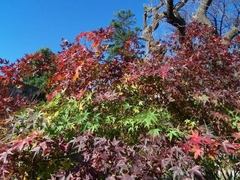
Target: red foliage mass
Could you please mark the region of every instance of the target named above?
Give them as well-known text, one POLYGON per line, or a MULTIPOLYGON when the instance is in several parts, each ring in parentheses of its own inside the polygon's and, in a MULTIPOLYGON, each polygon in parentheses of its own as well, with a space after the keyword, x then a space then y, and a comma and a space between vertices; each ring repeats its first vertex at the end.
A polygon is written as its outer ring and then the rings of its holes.
MULTIPOLYGON (((133 84, 137 89, 137 97, 144 100, 150 104, 161 104, 171 112, 174 120, 173 124, 183 127, 185 119, 190 119, 196 123, 198 130, 194 130, 181 142, 174 144, 166 140, 165 135, 154 142, 147 138, 140 139, 140 146, 130 147, 116 140, 110 141, 103 138, 97 138, 90 134, 79 136, 68 142, 56 143, 61 141, 36 136, 32 136, 16 140, 0 146, 1 175, 3 176, 14 171, 11 166, 16 159, 16 155, 20 155, 25 147, 31 148, 33 159, 39 156, 46 158, 53 157, 57 158, 59 154, 67 158, 64 153, 70 153, 70 156, 74 156, 73 160, 77 160, 74 167, 69 168, 68 171, 61 168, 51 177, 73 177, 90 178, 102 177, 110 179, 116 177, 122 179, 129 179, 137 177, 145 179, 151 177, 162 178, 166 167, 173 172, 173 176, 202 177, 199 164, 195 164, 205 157, 216 158, 222 154, 239 156, 239 130, 228 121, 230 110, 237 114, 240 108, 239 92, 240 88, 239 73, 240 53, 231 51, 228 46, 222 43, 221 37, 208 33, 212 31, 210 27, 200 25, 196 23, 192 23, 187 27, 185 41, 179 44, 175 37, 168 44, 168 52, 165 57, 155 56, 148 58, 137 58, 131 54, 141 54, 134 38, 128 40, 124 46, 123 52, 117 57, 113 58, 111 62, 104 62, 104 56, 108 47, 107 40, 111 37, 113 30, 109 28, 80 34, 72 44, 67 44, 63 51, 52 58, 52 62, 46 62, 43 56, 38 53, 26 56, 14 64, 8 65, 7 61, 1 60, 1 69, 2 75, 0 76, 1 86, 5 87, 10 84, 21 85, 23 77, 46 71, 52 72, 48 82, 48 103, 60 92, 65 90, 65 96, 78 99, 87 93, 94 90, 95 104, 105 100, 113 101, 119 98, 121 102, 132 96, 132 92, 123 89, 123 95, 117 95, 118 90, 117 85, 124 85, 130 88, 133 84), (32 59, 43 68, 34 69, 32 59), (85 38, 89 44, 80 44, 85 38), (187 173, 183 173, 184 168, 187 173)), ((7 97, 6 89, 1 88, 0 103, 0 112, 1 124, 5 123, 4 119, 9 113, 29 104, 16 98, 7 97)), ((239 36, 234 40, 239 42, 239 36)))

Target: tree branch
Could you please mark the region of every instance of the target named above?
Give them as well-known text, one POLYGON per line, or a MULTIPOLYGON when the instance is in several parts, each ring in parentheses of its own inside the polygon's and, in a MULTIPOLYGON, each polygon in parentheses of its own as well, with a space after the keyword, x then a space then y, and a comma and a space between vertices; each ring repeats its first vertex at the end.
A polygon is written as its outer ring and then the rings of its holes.
POLYGON ((154 7, 144 7, 144 26, 142 38, 146 41, 147 52, 146 52, 147 54, 151 52, 157 52, 161 54, 165 54, 167 48, 160 45, 159 46, 159 42, 155 41, 153 37, 153 32, 159 27, 159 23, 165 16, 165 14, 163 13, 158 14, 159 9, 163 6, 163 2, 161 0, 160 3, 157 7, 153 8, 154 7), (149 19, 149 13, 151 13, 152 21, 152 23, 148 25, 147 22, 148 17, 149 19))
MULTIPOLYGON (((184 40, 186 28, 186 22, 184 18, 180 15, 179 10, 183 7, 188 3, 188 0, 179 0, 179 2, 174 5, 174 0, 160 0, 159 4, 155 7, 144 7, 144 26, 142 38, 146 41, 147 53, 152 52, 157 52, 162 54, 163 56, 166 52, 166 47, 164 47, 164 45, 159 44, 159 42, 154 40, 153 35, 154 31, 159 27, 159 24, 162 19, 166 18, 166 21, 177 29, 180 33, 179 38, 181 44, 184 40), (147 24, 147 20, 152 16, 152 20, 150 24, 147 24), (164 5, 165 7, 165 11, 160 10, 164 5)), ((213 1, 214 0, 201 0, 201 2, 199 6, 196 11, 195 15, 193 17, 194 20, 203 24, 216 27, 214 31, 209 33, 212 34, 217 33, 217 19, 215 19, 215 24, 212 23, 210 19, 207 15, 207 12, 209 8, 213 1)), ((226 43, 232 40, 236 35, 240 33, 240 29, 236 27, 238 27, 238 25, 234 25, 223 37, 223 42, 226 43)), ((238 15, 239 16, 240 12, 238 15)))
POLYGON ((185 29, 186 23, 184 19, 182 18, 178 12, 179 8, 181 8, 187 1, 188 0, 183 0, 180 4, 174 7, 173 4, 173 0, 165 0, 165 1, 167 7, 166 14, 167 22, 169 23, 178 29, 182 37, 183 36, 185 35, 185 29))
POLYGON ((188 1, 189 0, 182 0, 174 6, 173 1, 174 0, 164 0, 166 7, 166 11, 159 13, 158 12, 160 8, 164 5, 163 1, 160 1, 159 5, 155 8, 151 7, 145 7, 144 10, 144 27, 143 34, 142 38, 147 41, 147 49, 148 47, 147 53, 155 51, 160 51, 163 53, 167 52, 166 51, 166 47, 161 46, 158 42, 155 41, 152 35, 155 30, 159 27, 159 23, 163 18, 167 18, 167 22, 177 28, 180 33, 180 42, 183 37, 184 37, 186 24, 185 19, 181 17, 181 16, 178 12, 178 10, 182 8, 188 1), (151 13, 152 17, 152 23, 148 25, 147 24, 147 20, 149 11, 151 13))
POLYGON ((209 19, 206 14, 209 7, 212 2, 212 0, 202 0, 199 7, 198 8, 196 12, 196 14, 193 18, 195 19, 195 21, 205 24, 209 24, 207 25, 212 26, 212 24, 210 20, 209 19))
POLYGON ((240 29, 235 26, 233 26, 223 37, 223 43, 228 43, 229 42, 236 36, 240 33, 240 29))
POLYGON ((174 8, 175 9, 178 11, 179 10, 189 1, 187 0, 182 0, 182 1, 176 4, 174 8))
POLYGON ((167 22, 171 24, 172 25, 177 28, 180 33, 180 42, 182 41, 185 35, 186 22, 184 18, 182 18, 178 11, 181 8, 186 4, 188 0, 183 0, 180 2, 175 6, 173 4, 173 0, 165 0, 166 6, 167 7, 166 14, 167 22))

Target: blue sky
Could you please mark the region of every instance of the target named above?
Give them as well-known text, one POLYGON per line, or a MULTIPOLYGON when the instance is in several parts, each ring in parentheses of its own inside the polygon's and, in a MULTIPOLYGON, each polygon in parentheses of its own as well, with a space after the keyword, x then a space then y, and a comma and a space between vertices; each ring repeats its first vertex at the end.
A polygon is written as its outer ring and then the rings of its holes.
POLYGON ((60 44, 61 42, 61 38, 69 39, 69 41, 73 41, 78 34, 82 32, 99 29, 101 27, 107 27, 112 19, 114 18, 114 13, 122 9, 126 10, 129 9, 136 15, 138 26, 142 27, 143 4, 148 4, 149 0, 91 0, 11 0, 0 0, 0 57, 11 61, 12 62, 22 57, 27 53, 33 53, 44 47, 48 47, 55 53, 61 50, 60 44))

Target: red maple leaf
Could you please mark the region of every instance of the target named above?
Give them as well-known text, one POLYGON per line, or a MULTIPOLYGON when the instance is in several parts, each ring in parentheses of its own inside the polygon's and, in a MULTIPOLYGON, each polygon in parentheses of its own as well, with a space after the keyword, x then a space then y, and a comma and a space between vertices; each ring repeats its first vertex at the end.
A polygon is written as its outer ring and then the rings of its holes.
POLYGON ((187 138, 190 139, 189 142, 195 145, 202 144, 202 143, 204 140, 204 139, 201 135, 200 137, 198 131, 194 130, 192 131, 192 135, 188 135, 187 138))
POLYGON ((163 80, 168 76, 169 66, 165 65, 164 65, 160 67, 160 75, 163 80))
POLYGON ((189 152, 193 152, 194 154, 194 159, 197 159, 199 157, 201 157, 201 159, 204 153, 203 149, 198 146, 199 145, 194 145, 192 149, 189 150, 189 152))

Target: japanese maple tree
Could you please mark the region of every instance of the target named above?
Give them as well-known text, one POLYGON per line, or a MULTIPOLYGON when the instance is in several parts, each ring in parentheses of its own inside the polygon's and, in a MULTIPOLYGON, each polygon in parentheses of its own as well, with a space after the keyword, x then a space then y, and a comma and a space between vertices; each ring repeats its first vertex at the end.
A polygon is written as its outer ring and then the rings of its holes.
MULTIPOLYGON (((0 146, 0 177, 7 179, 15 178, 40 179, 165 179, 216 179, 222 177, 226 179, 232 178, 239 179, 239 161, 240 143, 239 126, 240 120, 239 111, 240 107, 239 92, 240 88, 239 71, 240 55, 238 49, 231 49, 239 44, 239 36, 235 37, 231 43, 215 33, 212 26, 203 22, 194 22, 184 25, 184 34, 181 27, 171 22, 180 30, 172 34, 171 38, 156 44, 159 49, 151 50, 146 54, 139 48, 138 39, 135 35, 124 42, 121 52, 112 57, 111 61, 106 61, 110 40, 114 31, 110 28, 80 33, 72 43, 63 39, 63 50, 49 61, 41 53, 29 54, 10 66, 7 61, 1 60, 1 90, 0 102, 1 128, 2 132, 0 146), (30 77, 37 73, 49 72, 46 88, 47 102, 37 102, 25 101, 23 97, 10 97, 6 88, 10 84, 20 88, 24 77, 30 77), (43 68, 34 68, 37 62, 43 68)), ((169 12, 167 19, 172 20, 169 12)), ((146 40, 151 45, 151 38, 146 40)))

